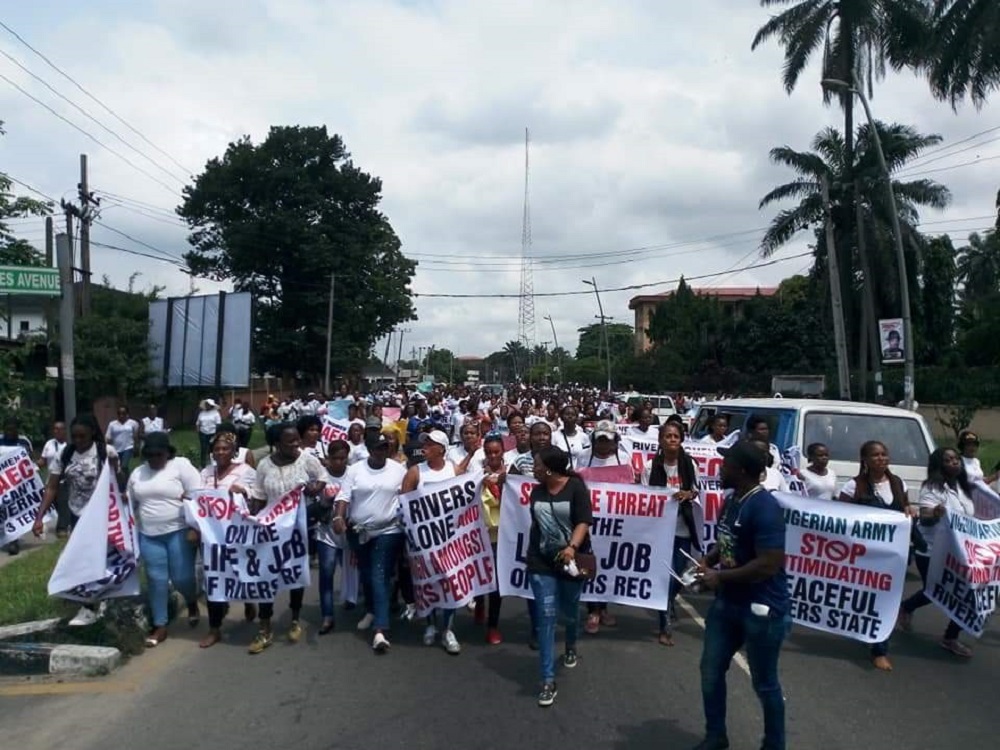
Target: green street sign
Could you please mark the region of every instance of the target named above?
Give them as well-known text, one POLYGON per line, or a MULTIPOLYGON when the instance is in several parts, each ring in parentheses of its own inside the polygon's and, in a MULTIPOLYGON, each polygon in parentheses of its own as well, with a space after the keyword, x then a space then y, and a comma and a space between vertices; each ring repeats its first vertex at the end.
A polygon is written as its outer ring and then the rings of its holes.
POLYGON ((58 269, 43 267, 19 266, 0 266, 0 294, 59 296, 61 292, 59 273, 58 269))

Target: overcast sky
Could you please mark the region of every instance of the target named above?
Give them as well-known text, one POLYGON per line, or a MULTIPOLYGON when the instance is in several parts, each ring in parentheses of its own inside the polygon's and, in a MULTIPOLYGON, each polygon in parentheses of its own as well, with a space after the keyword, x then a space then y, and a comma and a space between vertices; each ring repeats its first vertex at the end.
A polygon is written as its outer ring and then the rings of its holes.
MULTIPOLYGON (((753 250, 774 210, 757 211, 760 196, 792 175, 768 163, 768 149, 781 144, 805 150, 818 129, 841 121, 839 109, 822 107, 817 71, 808 72, 790 97, 780 83, 781 49, 773 43, 751 54, 750 39, 769 16, 751 0, 704 0, 666 3, 659 0, 211 0, 97 0, 87 3, 37 0, 5 5, 1 19, 162 151, 120 123, 1 28, 0 47, 132 144, 127 147, 0 55, 0 72, 148 173, 133 168, 0 79, 0 114, 8 134, 0 142, 0 168, 52 197, 75 197, 79 153, 89 153, 91 188, 128 199, 105 198, 102 222, 177 258, 187 249, 184 227, 169 215, 180 199, 181 180, 244 133, 259 141, 273 124, 323 124, 343 137, 357 164, 384 180, 384 208, 408 255, 421 260, 412 288, 418 294, 518 294, 524 176, 524 127, 531 128, 531 203, 535 292, 587 292, 580 280, 595 276, 602 288, 661 282, 644 289, 603 294, 607 314, 630 324, 629 297, 670 290, 673 278, 737 270, 730 275, 692 282, 694 286, 769 285, 808 268, 808 257, 740 271, 758 259, 753 250), (545 258, 590 256, 553 263, 545 258)), ((517 335, 518 299, 420 299, 402 347, 445 346, 459 354, 486 355, 517 335)), ((1000 130, 924 159, 955 195, 951 209, 922 215, 928 232, 951 232, 958 240, 992 225, 999 163, 964 164, 1000 155, 1000 130)), ((999 107, 952 109, 932 99, 924 82, 905 72, 879 84, 872 104, 877 116, 941 134, 950 144, 1000 125, 999 107)), ((550 314, 561 346, 575 350, 578 328, 594 321, 593 293, 535 300, 536 341, 551 341, 550 314)), ((190 280, 175 266, 95 246, 93 269, 123 286, 132 271, 141 271, 140 284, 165 284, 168 294, 186 294, 190 280)), ((143 252, 159 254, 103 227, 94 227, 94 240, 143 252)), ((41 240, 41 222, 17 222, 25 237, 41 240)), ((785 258, 805 251, 805 237, 775 256, 785 258)), ((219 286, 198 279, 198 289, 214 292, 219 286)))

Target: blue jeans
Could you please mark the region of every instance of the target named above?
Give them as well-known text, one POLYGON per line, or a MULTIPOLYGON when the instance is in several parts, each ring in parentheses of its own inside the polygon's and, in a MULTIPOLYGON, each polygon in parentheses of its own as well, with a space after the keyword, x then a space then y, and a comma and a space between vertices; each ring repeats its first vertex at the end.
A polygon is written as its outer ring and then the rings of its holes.
POLYGON ((745 643, 753 687, 762 705, 764 720, 764 741, 762 747, 766 750, 785 750, 785 717, 784 700, 778 676, 778 661, 781 645, 790 628, 791 619, 786 616, 758 616, 751 613, 748 606, 734 605, 717 598, 710 607, 707 617, 700 668, 707 737, 714 738, 726 736, 726 706, 727 702, 726 675, 733 657, 745 643))
POLYGON ((321 616, 325 619, 334 619, 334 579, 336 567, 343 562, 343 550, 324 543, 318 542, 317 547, 319 566, 319 581, 318 585, 319 591, 321 616))
MULTIPOLYGON (((692 540, 688 538, 675 536, 671 566, 675 574, 681 575, 690 562, 684 553, 690 555, 692 547, 692 540)), ((680 585, 674 577, 670 575, 668 593, 668 609, 659 613, 659 629, 662 634, 670 631, 670 612, 673 607, 675 599, 679 592, 680 585)))
POLYGON ((152 614, 152 623, 154 627, 165 627, 168 622, 169 585, 172 582, 176 590, 182 594, 189 605, 196 602, 195 547, 186 539, 187 531, 182 529, 162 535, 150 536, 140 532, 138 536, 141 556, 145 565, 148 588, 149 603, 152 614))
POLYGON ((129 473, 130 465, 133 455, 135 449, 128 449, 119 452, 118 455, 119 458, 120 472, 127 477, 129 473))
POLYGON ((530 573, 529 580, 535 603, 540 661, 541 682, 550 684, 555 678, 555 636, 558 615, 562 615, 566 629, 565 645, 567 650, 574 649, 578 638, 579 602, 582 586, 581 582, 569 580, 546 574, 530 573))
POLYGON ((383 534, 370 539, 366 544, 359 545, 356 551, 362 581, 365 591, 367 605, 374 617, 373 626, 376 631, 389 630, 389 615, 392 593, 391 581, 404 543, 404 535, 398 534, 383 534))

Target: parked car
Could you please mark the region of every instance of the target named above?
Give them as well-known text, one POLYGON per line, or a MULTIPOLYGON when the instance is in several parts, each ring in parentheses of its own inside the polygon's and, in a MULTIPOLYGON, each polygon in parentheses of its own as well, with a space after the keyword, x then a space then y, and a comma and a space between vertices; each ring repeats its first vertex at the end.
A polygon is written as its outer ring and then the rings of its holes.
POLYGON ((633 406, 637 406, 649 402, 652 406, 652 411, 655 423, 662 424, 667 418, 677 412, 674 400, 670 395, 660 394, 641 394, 637 392, 629 392, 618 395, 618 398, 633 406))
POLYGON ((719 413, 728 415, 730 432, 743 429, 750 416, 762 416, 770 426, 771 440, 783 454, 790 447, 797 446, 804 458, 808 444, 820 442, 828 446, 831 458, 830 466, 842 484, 859 473, 859 447, 868 440, 880 440, 889 450, 892 471, 907 483, 911 501, 916 502, 921 484, 925 478, 928 456, 935 448, 933 437, 924 419, 917 413, 898 408, 865 403, 808 399, 756 398, 705 402, 699 409, 692 428, 692 439, 699 439, 707 433, 710 418, 719 413))

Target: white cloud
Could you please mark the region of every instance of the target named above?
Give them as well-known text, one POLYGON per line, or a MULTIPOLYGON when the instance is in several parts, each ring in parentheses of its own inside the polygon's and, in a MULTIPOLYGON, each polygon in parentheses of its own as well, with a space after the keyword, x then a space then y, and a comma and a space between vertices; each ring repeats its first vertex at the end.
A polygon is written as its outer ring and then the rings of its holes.
MULTIPOLYGON (((768 163, 767 151, 778 144, 804 149, 821 126, 840 123, 839 110, 822 107, 816 74, 808 73, 791 98, 781 89, 781 49, 771 44, 751 54, 750 39, 768 14, 746 0, 700 0, 696 4, 622 0, 472 2, 468 0, 389 2, 385 0, 168 0, 144 5, 104 0, 70 12, 28 4, 5 19, 184 166, 196 169, 244 133, 261 140, 271 124, 323 124, 342 135, 359 165, 384 179, 384 208, 408 252, 422 258, 413 287, 419 293, 517 293, 525 126, 532 127, 532 218, 535 256, 604 253, 557 269, 539 262, 534 278, 536 292, 586 290, 580 280, 595 274, 606 288, 728 270, 750 262, 758 235, 733 233, 764 226, 772 214, 757 212, 758 198, 788 174, 768 163), (624 255, 621 250, 650 246, 659 250, 624 255)), ((59 198, 74 194, 78 153, 89 152, 93 187, 171 209, 180 197, 160 187, 0 82, 0 109, 10 134, 0 142, 2 168, 59 198)), ((433 344, 467 354, 487 354, 517 335, 517 300, 443 300, 420 297, 403 349, 433 344)), ((996 109, 952 111, 931 98, 924 83, 902 73, 879 85, 873 105, 879 118, 909 123, 954 141, 997 124, 996 109)), ((956 197, 952 209, 924 217, 929 222, 990 215, 997 186, 994 168, 967 167, 930 175, 947 183, 956 197)), ((574 348, 576 328, 590 323, 597 309, 592 295, 536 299, 537 339, 552 338, 544 315, 552 313, 561 345, 574 348)), ((172 293, 186 292, 188 280, 169 266, 111 251, 96 251, 95 270, 121 283, 134 268, 172 293)), ((178 256, 185 248, 183 228, 117 208, 105 213, 106 222, 178 256)), ((174 173, 182 172, 107 116, 8 36, 0 35, 0 45, 107 122, 174 173)), ((4 73, 117 149, 114 141, 20 73, 0 62, 4 73)), ((728 284, 772 283, 806 264, 796 261, 724 277, 728 284)), ((607 293, 608 314, 630 322, 627 301, 635 292, 607 293)), ((931 165, 931 169, 1000 153, 994 144, 931 165)), ((990 225, 979 220, 929 225, 966 231, 990 225)), ((103 242, 141 249, 124 239, 94 231, 103 242)), ((133 154, 129 157, 172 185, 171 180, 133 154)))

